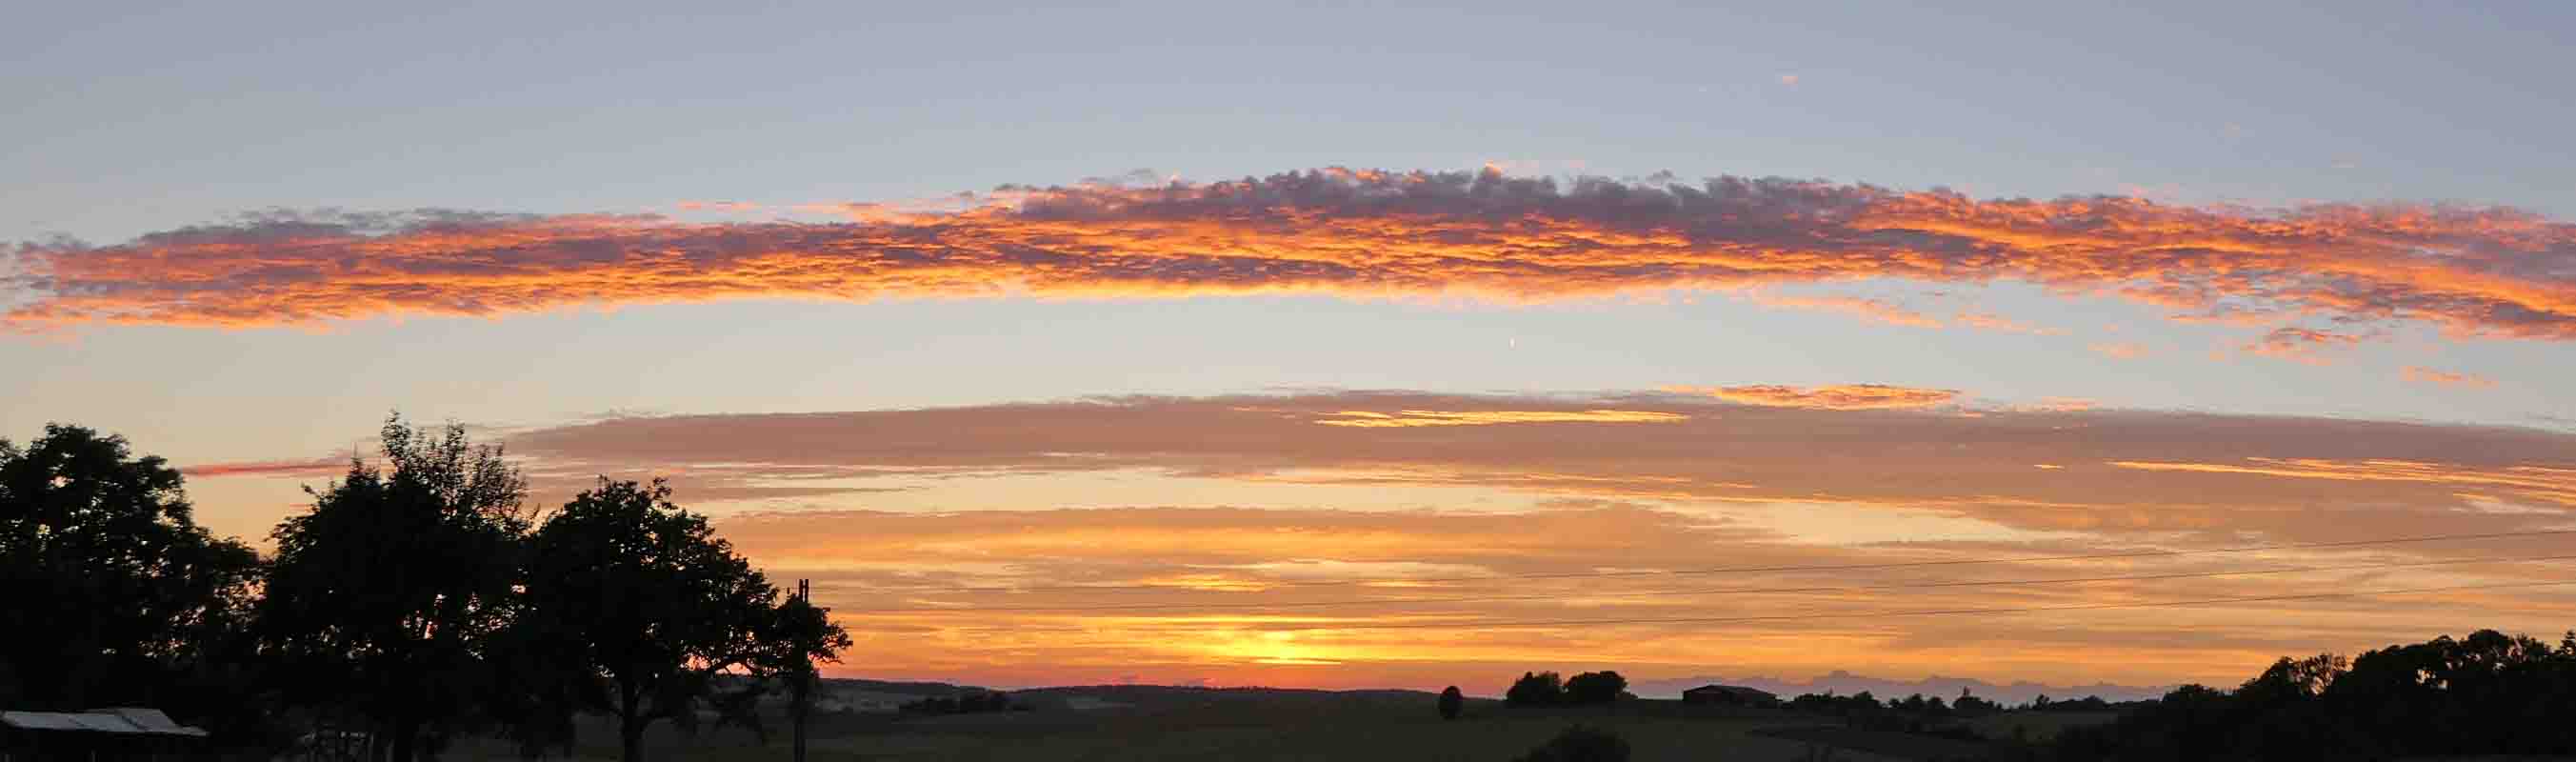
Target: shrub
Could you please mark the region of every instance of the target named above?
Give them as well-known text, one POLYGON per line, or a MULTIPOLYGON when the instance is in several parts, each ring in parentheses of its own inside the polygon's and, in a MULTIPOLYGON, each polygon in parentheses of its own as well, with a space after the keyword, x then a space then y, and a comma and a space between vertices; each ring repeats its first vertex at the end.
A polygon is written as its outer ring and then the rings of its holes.
POLYGON ((1615 702, 1624 691, 1627 685, 1625 678, 1614 671, 1602 671, 1577 674, 1564 682, 1564 700, 1573 704, 1606 704, 1615 702))
POLYGON ((1559 675, 1554 672, 1526 673, 1507 690, 1505 698, 1507 704, 1513 706, 1551 706, 1562 702, 1564 694, 1564 685, 1559 675))

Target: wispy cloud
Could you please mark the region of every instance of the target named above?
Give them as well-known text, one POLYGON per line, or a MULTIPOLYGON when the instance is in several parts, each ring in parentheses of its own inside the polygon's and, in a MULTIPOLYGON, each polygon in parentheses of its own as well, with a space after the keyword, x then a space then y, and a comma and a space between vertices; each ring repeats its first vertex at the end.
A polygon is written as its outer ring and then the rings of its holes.
POLYGON ((2471 373, 2445 371, 2419 366, 2407 366, 2401 369, 2401 377, 2408 381, 2446 386, 2468 388, 2487 388, 2496 385, 2492 379, 2471 373))
MULTIPOLYGON (((2269 532, 2304 538, 2437 531, 2473 519, 2427 507, 2457 506, 2462 485, 2527 504, 2557 505, 2576 470, 2576 435, 2543 430, 2106 409, 2072 399, 1978 410, 1970 417, 1921 407, 1965 398, 1952 390, 1856 385, 1848 387, 1730 386, 1740 402, 1704 392, 1615 395, 1576 399, 1370 391, 1203 398, 1127 397, 1066 402, 838 413, 680 416, 618 419, 521 432, 510 448, 566 475, 682 473, 734 487, 917 487, 931 492, 1000 476, 1132 473, 1219 480, 1263 489, 1326 485, 1732 504, 1794 502, 1921 508, 1931 506, 2022 529, 2269 532), (1660 422, 1364 427, 1318 425, 1352 411, 1438 411, 1450 418, 1590 417, 1601 409, 1660 422), (2372 480, 2316 478, 2341 464, 2401 463, 2378 472, 2426 478, 2372 480), (2340 505, 2335 522, 2306 521, 2309 506, 2340 505), (2210 468, 2161 468, 2134 464, 2216 464, 2210 468), (2489 484, 2478 475, 2514 477, 2489 484)), ((2528 525, 2531 516, 2475 518, 2528 525)))
POLYGON ((1938 319, 1899 304, 1882 299, 1840 296, 1791 296, 1760 294, 1752 297, 1753 301, 1767 306, 1838 312, 1885 324, 1915 327, 1937 328, 1943 325, 1938 319))
POLYGON ((2147 356, 2153 352, 2152 347, 2136 342, 2104 342, 2088 345, 2088 349, 2098 354, 2115 359, 2134 359, 2147 356))
POLYGON ((1688 416, 1669 412, 1601 409, 1573 411, 1533 411, 1511 410, 1460 411, 1405 410, 1392 413, 1365 411, 1337 411, 1314 421, 1321 425, 1369 428, 1387 428, 1437 426, 1476 426, 1535 423, 1668 423, 1687 420, 1688 416))
POLYGON ((2064 335, 2066 330, 2035 325, 1992 313, 1974 312, 1962 312, 1954 317, 1959 324, 1972 327, 2003 332, 2037 335, 2064 335))
POLYGON ((2515 489, 2526 496, 2576 508, 2576 467, 2558 467, 2522 464, 2498 468, 2465 469, 2446 463, 2390 459, 2348 460, 2313 458, 2280 458, 2248 457, 2239 462, 2158 462, 2114 461, 2109 465, 2132 469, 2242 474, 2341 481, 2395 481, 2515 489))
POLYGON ((2385 335, 2379 332, 2363 333, 2351 333, 2292 326, 2287 326, 2274 329, 2239 348, 2245 352, 2315 365, 2331 364, 2339 352, 2385 335))
POLYGON ((675 206, 682 211, 731 212, 735 213, 759 211, 765 208, 760 204, 748 202, 726 201, 701 201, 691 200, 678 202, 675 206))
POLYGON ((1743 404, 1826 410, 1862 410, 1923 408, 1951 403, 1961 396, 1956 390, 1911 388, 1876 384, 1855 384, 1803 387, 1780 385, 1751 385, 1716 387, 1692 386, 1667 386, 1663 390, 1672 393, 1706 396, 1743 404))
POLYGON ((2302 318, 2429 324, 2456 334, 2576 339, 2576 226, 2511 209, 2415 205, 2312 205, 2280 210, 2176 206, 2117 196, 1992 200, 1819 181, 1722 177, 1692 184, 1506 177, 1496 172, 1386 172, 1331 169, 1216 183, 1117 181, 1053 187, 1010 186, 926 211, 873 207, 863 221, 686 223, 653 216, 495 214, 434 211, 383 214, 277 213, 151 234, 121 244, 25 243, 12 248, 9 281, 29 296, 7 314, 20 328, 90 323, 262 326, 409 314, 496 315, 598 304, 761 298, 860 300, 913 297, 1143 298, 1292 293, 1362 298, 1463 297, 1518 303, 1635 292, 1885 279, 1952 284, 2020 280, 2072 292, 2101 292, 2201 315, 2255 314, 2278 325, 2302 318))

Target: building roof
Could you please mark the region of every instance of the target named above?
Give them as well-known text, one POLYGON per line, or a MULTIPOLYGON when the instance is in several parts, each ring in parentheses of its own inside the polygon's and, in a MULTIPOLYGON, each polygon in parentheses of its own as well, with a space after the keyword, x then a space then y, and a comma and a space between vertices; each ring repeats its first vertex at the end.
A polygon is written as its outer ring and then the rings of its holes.
POLYGON ((9 711, 0 713, 0 726, 24 730, 87 732, 136 735, 159 735, 203 737, 208 733, 198 728, 178 724, 159 709, 123 707, 92 710, 78 713, 9 711))

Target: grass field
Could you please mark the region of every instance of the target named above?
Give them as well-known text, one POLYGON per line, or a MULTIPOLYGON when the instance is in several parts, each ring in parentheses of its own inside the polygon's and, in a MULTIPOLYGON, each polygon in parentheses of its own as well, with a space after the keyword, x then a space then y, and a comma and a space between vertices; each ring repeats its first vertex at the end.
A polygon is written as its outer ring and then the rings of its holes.
POLYGON ((1969 728, 1983 737, 2000 740, 2026 740, 2032 742, 2046 742, 2065 729, 2109 723, 2118 718, 2119 712, 2049 712, 2015 711, 1978 718, 1967 722, 1969 728))
MULTIPOLYGON (((1576 722, 1607 728, 1629 740, 1639 760, 1751 760, 1762 762, 1805 760, 1814 748, 1807 742, 1752 734, 1757 729, 1812 724, 1814 720, 1784 713, 1696 711, 1671 702, 1639 701, 1609 713, 1598 710, 1515 710, 1479 700, 1459 721, 1442 721, 1429 694, 1394 692, 1199 691, 1184 689, 1110 687, 1095 689, 1055 689, 1059 699, 1075 697, 1124 705, 1113 709, 1062 709, 953 716, 903 718, 841 714, 820 718, 809 741, 809 758, 819 762, 851 760, 1002 762, 1026 760, 1393 760, 1502 762, 1516 757, 1576 722)), ((763 746, 748 732, 733 729, 689 737, 659 727, 650 737, 648 759, 735 762, 788 759, 782 723, 763 746)), ((584 723, 577 759, 615 759, 615 733, 603 723, 584 723)), ((447 759, 516 760, 505 745, 477 741, 452 750, 447 759)), ((1830 758, 1844 762, 1878 762, 1897 758, 1842 749, 1830 758)))

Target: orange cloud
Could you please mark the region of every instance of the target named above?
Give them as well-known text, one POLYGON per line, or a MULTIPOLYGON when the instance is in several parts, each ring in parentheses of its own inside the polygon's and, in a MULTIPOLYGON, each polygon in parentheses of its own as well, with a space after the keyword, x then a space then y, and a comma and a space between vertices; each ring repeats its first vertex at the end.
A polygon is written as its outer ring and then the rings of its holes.
POLYGON ((2401 371, 2401 377, 2409 381, 2447 386, 2471 388, 2487 388, 2496 385, 2492 379, 2474 374, 2458 372, 2449 372, 2418 366, 2406 366, 2401 371))
POLYGON ((1877 322, 1893 325, 1936 328, 1943 326, 1941 322, 1927 315, 1884 300, 1853 297, 1805 297, 1760 295, 1753 298, 1757 303, 1772 306, 1840 312, 1877 322))
MULTIPOLYGON (((2239 474, 2341 481, 2395 481, 2460 486, 2498 487, 2515 490, 2519 495, 2576 507, 2576 468, 2522 465, 2499 468, 2467 469, 2454 464, 2386 459, 2352 461, 2314 458, 2282 458, 2248 457, 2241 463, 2112 461, 2109 465, 2131 469, 2239 474)), ((2483 495, 2473 501, 2492 501, 2483 495)))
POLYGON ((1619 410, 1538 411, 1499 410, 1487 411, 1447 411, 1406 410, 1391 414, 1367 411, 1339 411, 1313 422, 1324 425, 1370 428, 1437 426, 1474 426, 1523 423, 1666 423, 1687 420, 1687 416, 1670 412, 1619 410))
POLYGON ((2039 335, 2064 335, 2066 331, 2061 329, 2038 326, 1990 313, 1972 312, 1961 312, 1955 318, 1960 324, 1983 329, 2012 333, 2039 335))
POLYGON ((2291 326, 2273 329, 2262 337, 2241 347, 2242 351, 2254 354, 2275 357, 2313 365, 2326 365, 2333 361, 2333 352, 2354 347, 2365 341, 2381 337, 2381 333, 2355 334, 2291 326))
POLYGON ((1708 396, 1742 404, 1826 410, 1863 410, 1921 408, 1946 404, 1956 400, 1961 394, 1954 390, 1912 388, 1874 384, 1803 387, 1780 385, 1752 385, 1720 387, 1668 386, 1662 390, 1673 393, 1708 396))
POLYGON ((1497 172, 1410 173, 1330 169, 1214 183, 1119 181, 1043 188, 1012 186, 925 211, 870 209, 850 221, 685 223, 652 216, 545 216, 454 212, 265 214, 225 224, 171 230, 108 246, 43 241, 12 246, 8 282, 29 295, 6 314, 20 328, 92 323, 263 326, 410 314, 498 315, 599 304, 762 298, 853 300, 916 297, 1146 298, 1293 293, 1362 298, 1466 297, 1516 303, 1642 292, 1882 279, 1969 283, 2011 280, 2118 296, 2201 316, 2251 315, 2274 324, 2311 317, 2351 324, 2420 323, 2457 334, 2576 339, 2576 226, 2511 209, 2411 205, 2312 205, 2274 211, 2178 206, 2118 196, 1981 200, 1946 191, 1903 192, 1867 185, 1721 177, 1697 185, 1506 177, 1497 172))

